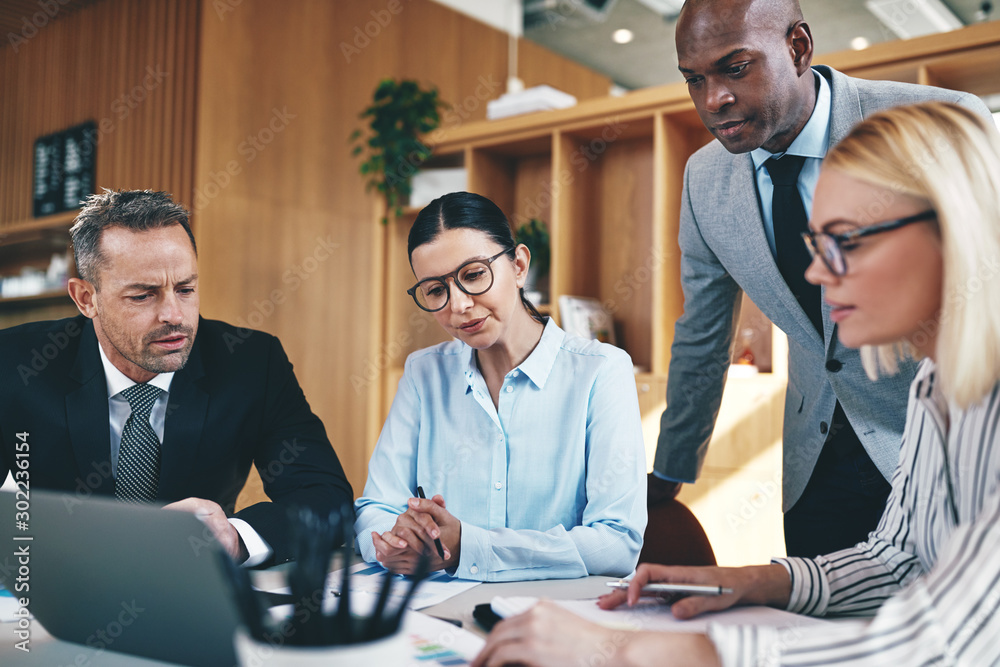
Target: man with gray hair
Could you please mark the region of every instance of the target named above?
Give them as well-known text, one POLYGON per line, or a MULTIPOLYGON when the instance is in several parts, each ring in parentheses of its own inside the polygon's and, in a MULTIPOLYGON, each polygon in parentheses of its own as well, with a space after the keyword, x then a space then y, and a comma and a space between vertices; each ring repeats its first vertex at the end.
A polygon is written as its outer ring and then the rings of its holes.
POLYGON ((69 279, 68 291, 81 314, 71 319, 24 324, 0 332, 0 473, 17 472, 17 433, 29 433, 31 438, 30 487, 63 491, 82 499, 93 494, 114 496, 123 502, 154 503, 198 514, 231 556, 249 566, 289 560, 288 507, 307 506, 322 516, 352 500, 352 491, 319 417, 312 413, 279 341, 270 335, 200 318, 196 245, 185 209, 164 193, 148 191, 106 191, 88 198, 71 231, 79 277, 69 279), (272 502, 259 502, 234 514, 236 500, 253 463, 272 502), (41 349, 45 364, 35 363, 41 349))

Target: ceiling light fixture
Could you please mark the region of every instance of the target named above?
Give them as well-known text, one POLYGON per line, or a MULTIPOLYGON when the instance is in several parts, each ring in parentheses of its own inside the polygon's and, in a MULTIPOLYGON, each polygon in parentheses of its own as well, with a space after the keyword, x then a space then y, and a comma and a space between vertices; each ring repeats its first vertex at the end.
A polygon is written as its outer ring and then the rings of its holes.
POLYGON ((899 37, 905 39, 930 34, 950 31, 962 27, 962 23, 954 13, 939 0, 866 0, 865 6, 873 14, 890 30, 899 37))
POLYGON ((637 0, 639 3, 644 5, 653 11, 663 16, 672 18, 678 16, 685 0, 637 0))
POLYGON ((612 40, 618 44, 626 44, 634 40, 634 33, 628 29, 622 28, 614 31, 612 35, 612 40))
POLYGON ((863 50, 869 47, 870 43, 868 39, 862 36, 857 36, 850 41, 850 47, 854 50, 863 50))

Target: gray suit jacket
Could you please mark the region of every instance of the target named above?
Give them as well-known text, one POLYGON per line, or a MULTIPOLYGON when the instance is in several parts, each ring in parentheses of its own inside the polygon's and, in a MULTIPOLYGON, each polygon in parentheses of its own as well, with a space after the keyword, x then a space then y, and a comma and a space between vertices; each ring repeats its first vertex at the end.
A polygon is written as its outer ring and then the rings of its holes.
MULTIPOLYGON (((667 409, 663 412, 654 468, 671 479, 694 481, 700 471, 719 410, 729 362, 734 327, 738 321, 741 290, 745 292, 773 323, 787 334, 789 346, 789 375, 783 429, 783 508, 786 512, 801 497, 826 438, 837 399, 875 465, 888 480, 896 468, 906 409, 907 391, 917 365, 905 362, 897 375, 871 382, 864 373, 858 352, 840 345, 827 303, 823 305, 824 333, 822 341, 780 274, 766 240, 750 154, 730 154, 717 140, 695 152, 686 165, 680 219, 681 277, 686 310, 676 323, 667 391, 667 409)), ((989 112, 979 98, 963 93, 918 85, 855 79, 823 65, 815 69, 830 82, 832 98, 830 146, 841 140, 860 120, 884 108, 936 99, 957 102, 989 118, 989 112)))

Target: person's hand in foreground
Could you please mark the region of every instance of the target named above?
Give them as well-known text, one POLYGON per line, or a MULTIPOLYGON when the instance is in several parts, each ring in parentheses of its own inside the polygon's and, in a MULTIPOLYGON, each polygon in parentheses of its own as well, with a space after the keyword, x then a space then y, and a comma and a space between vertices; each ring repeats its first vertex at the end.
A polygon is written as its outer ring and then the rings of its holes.
POLYGON ((197 498, 188 498, 165 505, 162 509, 191 512, 208 527, 230 557, 237 563, 241 563, 247 560, 249 554, 238 532, 229 521, 222 507, 213 501, 197 498))
POLYGON ((707 612, 723 610, 733 606, 748 605, 766 605, 781 608, 787 607, 791 589, 790 577, 784 567, 776 564, 735 568, 671 566, 644 563, 639 566, 627 590, 617 590, 600 597, 597 605, 603 609, 614 609, 624 603, 631 607, 639 601, 642 587, 650 583, 679 583, 709 585, 732 589, 734 593, 715 596, 691 596, 680 599, 672 604, 671 611, 677 619, 689 619, 707 612))
POLYGON ((647 473, 647 507, 651 509, 660 504, 667 502, 676 498, 682 487, 682 483, 664 480, 651 473, 647 473))
POLYGON ((587 621, 564 609, 554 602, 543 600, 528 611, 500 622, 488 636, 485 646, 472 663, 472 667, 492 667, 501 665, 556 666, 576 667, 580 665, 600 664, 609 667, 617 665, 720 665, 713 645, 706 636, 694 633, 635 632, 604 627, 587 621))
POLYGON ((448 511, 442 495, 436 495, 431 499, 409 498, 407 511, 399 515, 393 528, 380 535, 376 532, 371 532, 378 562, 394 573, 411 574, 415 573, 422 551, 431 554, 430 571, 454 567, 459 563, 461 536, 461 522, 448 511), (439 556, 434 539, 440 539, 444 550, 444 559, 439 556))

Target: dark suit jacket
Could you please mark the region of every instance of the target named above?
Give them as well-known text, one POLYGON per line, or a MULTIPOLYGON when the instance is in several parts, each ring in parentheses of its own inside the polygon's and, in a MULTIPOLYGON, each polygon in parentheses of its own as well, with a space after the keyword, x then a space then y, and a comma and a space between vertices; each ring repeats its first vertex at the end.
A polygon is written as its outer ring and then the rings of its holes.
MULTIPOLYGON (((237 328, 218 321, 202 319, 187 365, 175 374, 170 389, 161 455, 161 471, 157 501, 166 503, 190 497, 214 500, 231 515, 252 463, 256 465, 271 503, 258 503, 234 515, 248 522, 275 550, 274 563, 289 560, 286 512, 291 505, 309 506, 324 516, 333 508, 352 501, 353 492, 319 418, 312 413, 278 338, 261 332, 237 328)), ((30 445, 29 468, 31 488, 67 491, 82 499, 92 494, 113 495, 114 485, 110 463, 110 432, 107 387, 93 323, 82 315, 70 319, 32 323, 0 331, 0 459, 4 472, 15 469, 16 433, 26 433, 30 445)))

